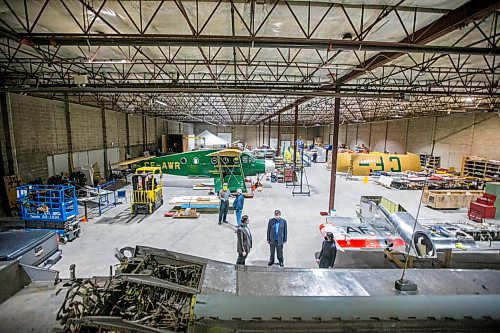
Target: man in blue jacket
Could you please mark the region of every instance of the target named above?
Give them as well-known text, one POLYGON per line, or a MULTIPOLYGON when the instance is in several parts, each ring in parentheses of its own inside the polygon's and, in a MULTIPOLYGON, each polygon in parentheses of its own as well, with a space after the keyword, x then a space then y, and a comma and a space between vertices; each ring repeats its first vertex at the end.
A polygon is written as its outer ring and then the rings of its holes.
POLYGON ((274 263, 275 252, 277 252, 277 256, 280 267, 284 267, 283 250, 283 246, 287 241, 287 221, 281 218, 281 213, 279 210, 275 210, 274 214, 274 218, 270 219, 268 223, 267 234, 267 241, 270 246, 270 259, 267 266, 272 266, 274 263))
POLYGON ((238 227, 240 227, 241 223, 242 212, 244 203, 244 196, 241 188, 238 188, 236 197, 233 203, 233 208, 235 212, 237 224, 238 227))

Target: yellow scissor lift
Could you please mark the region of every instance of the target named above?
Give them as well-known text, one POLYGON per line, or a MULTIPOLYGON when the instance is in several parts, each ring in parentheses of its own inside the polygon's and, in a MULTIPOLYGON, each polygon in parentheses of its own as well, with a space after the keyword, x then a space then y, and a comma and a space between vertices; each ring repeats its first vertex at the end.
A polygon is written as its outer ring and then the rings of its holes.
POLYGON ((162 171, 160 167, 142 167, 137 169, 132 178, 132 187, 133 187, 131 203, 131 209, 133 214, 150 214, 163 204, 162 189, 162 171))

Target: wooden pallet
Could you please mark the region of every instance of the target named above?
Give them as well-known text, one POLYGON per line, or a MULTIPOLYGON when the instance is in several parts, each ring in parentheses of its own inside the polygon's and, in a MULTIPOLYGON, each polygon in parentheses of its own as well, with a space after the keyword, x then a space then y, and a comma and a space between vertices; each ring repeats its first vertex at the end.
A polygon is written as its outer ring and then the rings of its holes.
POLYGON ((185 210, 180 210, 171 217, 175 218, 198 218, 200 217, 200 213, 193 209, 191 209, 188 215, 185 215, 185 210))

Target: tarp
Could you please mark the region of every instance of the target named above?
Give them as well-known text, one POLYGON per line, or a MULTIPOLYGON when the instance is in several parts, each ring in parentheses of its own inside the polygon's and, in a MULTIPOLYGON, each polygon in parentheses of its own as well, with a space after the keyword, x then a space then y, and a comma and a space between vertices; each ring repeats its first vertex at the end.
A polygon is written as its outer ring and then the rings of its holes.
POLYGON ((198 135, 199 139, 198 139, 200 144, 203 144, 205 148, 208 147, 214 147, 227 146, 228 142, 221 138, 213 134, 207 130, 206 130, 198 135))

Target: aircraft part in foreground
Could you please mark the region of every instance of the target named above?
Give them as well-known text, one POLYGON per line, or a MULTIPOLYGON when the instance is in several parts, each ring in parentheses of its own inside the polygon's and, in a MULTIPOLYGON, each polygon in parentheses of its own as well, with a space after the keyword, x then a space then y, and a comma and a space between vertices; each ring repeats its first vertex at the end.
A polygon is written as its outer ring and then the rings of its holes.
MULTIPOLYGON (((423 258, 437 258, 437 251, 451 250, 456 249, 474 251, 478 250, 489 251, 498 251, 498 245, 480 246, 476 243, 474 236, 467 230, 463 230, 456 226, 452 226, 446 223, 441 224, 424 225, 415 221, 414 217, 401 206, 379 196, 362 196, 360 202, 360 207, 357 218, 339 217, 327 217, 328 222, 320 225, 320 232, 324 235, 328 232, 332 232, 340 248, 347 250, 376 249, 380 250, 389 249, 401 253, 409 253, 412 257, 423 258)), ((490 236, 487 240, 496 240, 495 236, 499 233, 498 227, 496 230, 485 230, 490 236)))
MULTIPOLYGON (((204 266, 198 263, 175 260, 169 260, 163 257, 150 254, 127 258, 122 251, 116 254, 121 263, 119 274, 108 278, 73 279, 64 301, 57 315, 57 319, 64 327, 64 332, 87 332, 90 327, 122 329, 128 328, 135 332, 155 332, 159 330, 172 332, 186 332, 192 306, 201 281, 204 266)), ((135 249, 125 249, 133 253, 135 249)))
POLYGON ((247 331, 270 332, 309 332, 313 329, 318 332, 346 331, 387 332, 414 331, 491 331, 498 326, 500 315, 497 310, 500 305, 498 280, 500 272, 493 270, 412 270, 407 274, 420 285, 419 296, 395 296, 392 282, 401 271, 390 269, 333 269, 329 270, 248 266, 244 267, 155 248, 138 246, 121 250, 116 254, 121 264, 115 275, 82 279, 73 278, 69 281, 68 292, 56 318, 64 325, 64 332, 236 332, 247 331))

